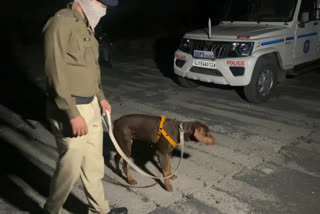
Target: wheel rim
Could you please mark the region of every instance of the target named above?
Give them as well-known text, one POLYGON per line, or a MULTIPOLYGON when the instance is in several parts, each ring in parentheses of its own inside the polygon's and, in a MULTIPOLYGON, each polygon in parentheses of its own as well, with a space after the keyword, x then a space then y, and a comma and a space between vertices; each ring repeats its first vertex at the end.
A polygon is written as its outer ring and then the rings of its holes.
POLYGON ((258 81, 258 91, 260 95, 265 96, 269 94, 273 85, 273 73, 271 69, 265 69, 261 74, 258 81))

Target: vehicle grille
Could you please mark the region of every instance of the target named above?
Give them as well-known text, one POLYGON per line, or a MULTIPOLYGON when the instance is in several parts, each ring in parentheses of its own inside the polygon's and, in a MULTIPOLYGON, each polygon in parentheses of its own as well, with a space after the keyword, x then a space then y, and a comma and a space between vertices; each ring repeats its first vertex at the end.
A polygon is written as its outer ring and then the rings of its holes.
POLYGON ((215 76, 222 76, 222 75, 219 70, 215 69, 204 68, 200 67, 195 67, 193 66, 190 70, 191 72, 203 74, 215 76))
POLYGON ((194 50, 207 51, 211 51, 214 53, 214 57, 217 59, 222 58, 226 58, 227 55, 229 51, 232 47, 232 43, 228 42, 207 41, 205 41, 199 40, 195 40, 193 41, 192 50, 191 49, 193 57, 194 57, 194 50))

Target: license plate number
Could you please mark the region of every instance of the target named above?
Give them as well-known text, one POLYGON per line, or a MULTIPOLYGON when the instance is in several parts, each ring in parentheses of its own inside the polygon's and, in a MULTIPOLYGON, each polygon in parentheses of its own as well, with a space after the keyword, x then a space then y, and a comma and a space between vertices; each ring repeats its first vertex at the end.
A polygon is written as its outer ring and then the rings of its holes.
POLYGON ((211 61, 198 60, 194 60, 193 62, 193 66, 206 68, 210 68, 212 69, 216 68, 216 63, 211 61))
POLYGON ((214 59, 214 53, 211 51, 206 51, 194 50, 194 57, 199 58, 214 59))

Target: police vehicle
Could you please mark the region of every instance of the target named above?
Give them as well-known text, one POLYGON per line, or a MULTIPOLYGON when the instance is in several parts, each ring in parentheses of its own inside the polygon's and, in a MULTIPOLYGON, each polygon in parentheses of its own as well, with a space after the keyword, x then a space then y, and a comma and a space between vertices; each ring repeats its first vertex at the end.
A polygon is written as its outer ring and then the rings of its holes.
POLYGON ((307 63, 313 62, 320 58, 320 0, 227 0, 224 17, 219 24, 212 26, 209 18, 208 28, 195 30, 184 35, 179 48, 175 53, 174 64, 174 71, 181 85, 185 87, 196 87, 199 81, 204 82, 224 85, 239 86, 243 89, 243 94, 248 101, 254 103, 262 103, 269 99, 278 83, 284 80, 288 74, 293 74, 296 68, 307 63))

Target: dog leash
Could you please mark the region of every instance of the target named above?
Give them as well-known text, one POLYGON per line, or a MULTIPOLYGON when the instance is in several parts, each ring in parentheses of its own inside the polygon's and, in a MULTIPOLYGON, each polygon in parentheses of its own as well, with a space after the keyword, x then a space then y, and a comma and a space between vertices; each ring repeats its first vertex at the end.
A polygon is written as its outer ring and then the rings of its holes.
POLYGON ((164 179, 169 178, 176 174, 177 171, 180 166, 181 161, 183 157, 184 151, 184 131, 182 125, 182 123, 179 124, 179 130, 180 142, 181 152, 180 159, 176 168, 172 174, 168 176, 154 176, 149 174, 145 172, 141 169, 128 158, 124 153, 118 144, 115 138, 113 133, 113 129, 111 120, 111 116, 109 111, 107 111, 107 119, 108 123, 107 124, 105 118, 102 114, 102 120, 105 127, 108 131, 110 138, 114 146, 117 151, 126 162, 131 166, 139 173, 147 177, 153 178, 156 179, 164 179))

